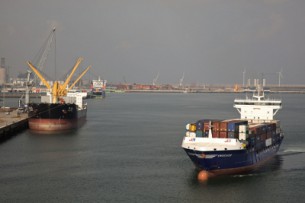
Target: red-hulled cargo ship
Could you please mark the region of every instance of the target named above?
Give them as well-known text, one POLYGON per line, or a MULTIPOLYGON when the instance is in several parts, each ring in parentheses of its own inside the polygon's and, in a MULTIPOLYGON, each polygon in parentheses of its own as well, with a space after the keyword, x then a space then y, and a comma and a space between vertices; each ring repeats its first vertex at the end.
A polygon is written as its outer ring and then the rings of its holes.
MULTIPOLYGON (((45 102, 39 103, 29 103, 29 128, 34 131, 45 132, 60 132, 75 129, 81 126, 86 120, 87 106, 88 105, 80 103, 76 104, 76 99, 75 101, 73 97, 63 97, 60 103, 49 103, 45 102), (62 101, 70 101, 67 103, 62 101)), ((78 100, 81 100, 82 95, 75 96, 75 99, 79 96, 78 100)), ((45 98, 42 98, 42 101, 46 101, 45 98)))
POLYGON ((262 88, 259 85, 251 98, 241 99, 235 99, 234 106, 238 110, 241 115, 240 119, 218 120, 205 119, 186 125, 186 135, 183 140, 182 147, 198 169, 203 170, 212 175, 223 174, 233 174, 252 170, 263 163, 274 155, 278 151, 284 136, 281 130, 279 121, 272 118, 282 107, 281 100, 276 100, 266 99, 262 88))
POLYGON ((79 77, 75 80, 73 84, 68 87, 68 84, 72 76, 83 59, 79 58, 74 66, 72 71, 64 83, 62 84, 57 81, 55 81, 52 87, 44 78, 36 68, 29 62, 28 63, 29 67, 34 71, 48 89, 49 91, 46 96, 41 96, 41 103, 28 103, 29 117, 29 128, 34 131, 45 132, 60 132, 74 129, 78 127, 83 124, 86 119, 87 108, 87 104, 83 102, 83 94, 75 92, 76 93, 67 94, 87 71, 90 69, 90 66, 81 73, 79 77))

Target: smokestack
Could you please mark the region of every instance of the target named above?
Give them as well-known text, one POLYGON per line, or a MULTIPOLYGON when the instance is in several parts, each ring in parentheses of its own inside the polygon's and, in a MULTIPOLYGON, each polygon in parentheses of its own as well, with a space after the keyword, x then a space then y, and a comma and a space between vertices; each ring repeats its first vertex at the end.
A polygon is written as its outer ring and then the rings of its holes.
POLYGON ((1 58, 0 75, 0 85, 4 85, 6 82, 6 73, 5 62, 5 58, 3 57, 1 58))

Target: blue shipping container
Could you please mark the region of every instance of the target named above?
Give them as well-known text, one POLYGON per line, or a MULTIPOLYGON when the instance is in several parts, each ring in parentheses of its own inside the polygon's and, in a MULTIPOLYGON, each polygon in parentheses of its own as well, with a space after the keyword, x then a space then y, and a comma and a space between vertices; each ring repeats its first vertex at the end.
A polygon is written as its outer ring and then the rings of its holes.
POLYGON ((204 124, 204 120, 202 119, 203 120, 199 120, 196 122, 196 126, 197 130, 203 130, 204 124))
POLYGON ((248 123, 248 121, 232 121, 228 123, 228 131, 234 132, 232 131, 237 131, 239 130, 239 126, 242 125, 247 125, 248 123))

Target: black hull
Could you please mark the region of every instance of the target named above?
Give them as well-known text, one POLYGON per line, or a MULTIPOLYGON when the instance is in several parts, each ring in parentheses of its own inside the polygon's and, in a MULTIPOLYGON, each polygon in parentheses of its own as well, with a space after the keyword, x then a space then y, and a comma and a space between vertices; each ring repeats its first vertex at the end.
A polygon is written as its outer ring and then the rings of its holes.
POLYGON ((86 117, 87 109, 78 110, 77 105, 73 104, 66 104, 54 103, 56 104, 42 103, 37 104, 33 103, 29 105, 29 128, 34 131, 45 132, 58 132, 70 130, 75 129, 79 127, 85 123, 86 117))

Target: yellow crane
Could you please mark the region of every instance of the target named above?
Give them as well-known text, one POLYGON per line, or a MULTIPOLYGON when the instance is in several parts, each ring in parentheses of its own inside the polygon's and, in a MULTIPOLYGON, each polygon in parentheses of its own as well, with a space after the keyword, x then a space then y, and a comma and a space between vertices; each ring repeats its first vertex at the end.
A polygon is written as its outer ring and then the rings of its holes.
POLYGON ((56 80, 51 88, 51 86, 38 70, 32 63, 28 61, 27 64, 40 79, 50 92, 52 97, 52 103, 56 103, 58 102, 58 98, 61 97, 66 96, 68 91, 73 88, 78 81, 82 78, 91 67, 92 66, 89 66, 83 71, 69 88, 67 88, 70 81, 73 75, 77 69, 80 63, 82 62, 83 58, 79 57, 81 58, 78 58, 70 74, 66 80, 63 84, 61 84, 57 81, 56 80))

